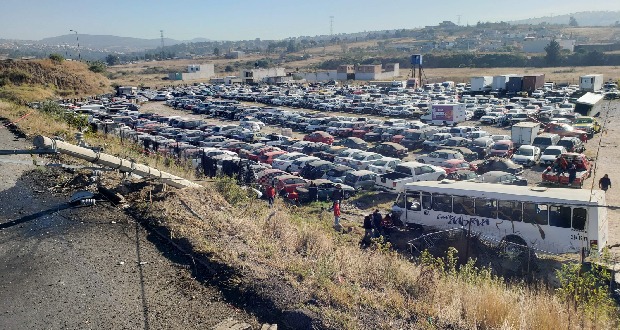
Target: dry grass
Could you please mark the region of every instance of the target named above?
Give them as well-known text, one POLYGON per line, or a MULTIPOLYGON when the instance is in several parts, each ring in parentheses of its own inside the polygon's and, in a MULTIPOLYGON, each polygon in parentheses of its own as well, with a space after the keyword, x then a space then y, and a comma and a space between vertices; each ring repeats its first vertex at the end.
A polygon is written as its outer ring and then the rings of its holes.
MULTIPOLYGON (((441 328, 450 327, 462 329, 577 329, 579 321, 568 324, 567 307, 546 289, 532 289, 520 283, 508 284, 484 271, 470 269, 465 271, 446 273, 413 263, 402 256, 381 247, 363 250, 356 245, 360 232, 348 233, 335 232, 331 227, 331 216, 319 220, 304 208, 298 209, 279 204, 273 212, 261 202, 252 201, 236 206, 230 206, 213 186, 200 190, 186 190, 169 193, 151 204, 143 204, 149 216, 172 230, 172 236, 188 238, 195 250, 255 276, 259 279, 277 278, 297 288, 301 305, 308 296, 318 300, 318 305, 309 307, 317 313, 326 326, 345 329, 390 328, 441 328), (185 202, 198 214, 200 219, 183 207, 181 201, 185 202)), ((602 321, 594 325, 583 315, 575 313, 572 318, 583 322, 585 328, 610 328, 617 325, 617 320, 612 314, 610 324, 602 321)), ((138 199, 143 199, 149 191, 144 190, 138 199)), ((344 222, 346 227, 358 225, 344 222)))

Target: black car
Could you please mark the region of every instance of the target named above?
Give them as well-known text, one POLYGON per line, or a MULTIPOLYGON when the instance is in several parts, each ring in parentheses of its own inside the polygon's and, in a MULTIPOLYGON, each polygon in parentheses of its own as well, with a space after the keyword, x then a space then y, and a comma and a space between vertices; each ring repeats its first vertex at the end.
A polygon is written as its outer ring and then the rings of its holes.
POLYGON ((492 171, 501 171, 506 172, 517 175, 523 173, 523 166, 515 164, 512 160, 498 157, 491 157, 478 164, 478 173, 481 174, 492 171))
POLYGON ((391 142, 384 142, 374 147, 369 149, 368 151, 377 153, 387 157, 390 157, 402 159, 408 156, 408 149, 403 146, 399 144, 391 142))

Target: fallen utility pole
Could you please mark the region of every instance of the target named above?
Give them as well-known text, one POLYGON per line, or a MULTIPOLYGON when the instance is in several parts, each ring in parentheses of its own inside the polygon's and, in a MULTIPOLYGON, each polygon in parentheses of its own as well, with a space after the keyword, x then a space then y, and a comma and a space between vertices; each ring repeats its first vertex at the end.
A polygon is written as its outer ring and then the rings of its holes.
POLYGON ((61 141, 52 139, 39 135, 34 138, 33 142, 36 147, 40 149, 54 150, 59 153, 64 154, 88 161, 92 163, 124 172, 134 174, 143 177, 156 179, 160 180, 164 183, 176 188, 201 187, 200 185, 187 180, 142 164, 138 164, 133 161, 120 158, 103 153, 97 152, 87 148, 81 147, 61 141))

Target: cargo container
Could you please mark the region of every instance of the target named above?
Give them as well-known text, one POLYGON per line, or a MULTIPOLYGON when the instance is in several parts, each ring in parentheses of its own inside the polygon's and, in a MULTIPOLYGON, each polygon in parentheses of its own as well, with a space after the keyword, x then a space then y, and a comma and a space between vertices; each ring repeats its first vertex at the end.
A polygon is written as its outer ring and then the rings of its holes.
POLYGON ((585 94, 576 101, 575 111, 583 116, 598 116, 601 110, 603 95, 589 92, 585 94))
POLYGON ((581 91, 591 92, 595 92, 601 90, 603 87, 604 80, 603 79, 603 75, 601 74, 594 74, 590 75, 580 76, 580 82, 579 86, 581 91))
POLYGON ((506 91, 515 93, 521 91, 523 86, 523 77, 521 76, 510 76, 506 84, 506 91))
POLYGON ((523 81, 522 90, 523 91, 530 93, 538 89, 540 89, 544 86, 545 80, 545 75, 543 74, 537 74, 535 75, 528 75, 523 77, 523 81))
POLYGON ((492 90, 497 91, 502 91, 506 90, 506 85, 510 77, 515 75, 510 74, 512 75, 501 75, 495 76, 493 77, 492 86, 492 90))
POLYGON ((493 78, 492 76, 482 76, 480 77, 473 77, 470 79, 471 87, 471 91, 474 92, 481 92, 490 91, 492 86, 493 78))
POLYGON ((433 104, 428 112, 420 118, 423 122, 428 123, 434 125, 455 125, 462 122, 466 121, 466 104, 433 104))

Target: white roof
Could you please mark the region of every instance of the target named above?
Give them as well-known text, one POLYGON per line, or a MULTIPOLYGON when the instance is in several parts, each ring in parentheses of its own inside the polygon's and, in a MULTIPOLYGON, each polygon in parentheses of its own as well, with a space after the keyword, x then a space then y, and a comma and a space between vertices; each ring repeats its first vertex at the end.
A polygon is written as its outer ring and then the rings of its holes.
POLYGON ((555 188, 520 186, 487 183, 465 182, 458 182, 447 180, 438 182, 430 181, 407 183, 405 189, 408 191, 414 191, 418 189, 422 191, 486 198, 492 199, 501 196, 518 201, 527 201, 555 203, 569 202, 597 205, 605 205, 605 198, 603 192, 598 190, 591 191, 586 189, 562 188, 555 188))
POLYGON ((603 95, 589 92, 580 97, 576 102, 576 103, 589 105, 593 105, 603 99, 603 95))

